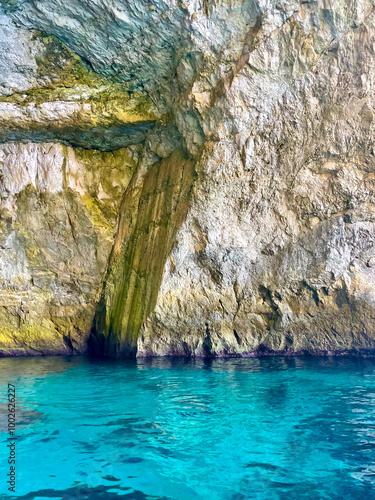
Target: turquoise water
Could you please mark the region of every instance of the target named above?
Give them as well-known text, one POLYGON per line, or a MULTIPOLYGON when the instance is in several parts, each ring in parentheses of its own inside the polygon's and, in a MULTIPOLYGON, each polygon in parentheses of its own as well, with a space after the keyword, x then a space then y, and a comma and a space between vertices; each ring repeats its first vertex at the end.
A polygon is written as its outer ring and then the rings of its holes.
POLYGON ((375 499, 375 360, 307 358, 276 358, 197 361, 163 359, 118 362, 96 361, 80 358, 0 359, 1 432, 0 437, 0 498, 43 499, 205 499, 258 500, 329 499, 375 499), (7 422, 5 403, 8 381, 16 385, 18 398, 17 447, 17 495, 6 494, 5 474, 10 471, 6 463, 7 422))

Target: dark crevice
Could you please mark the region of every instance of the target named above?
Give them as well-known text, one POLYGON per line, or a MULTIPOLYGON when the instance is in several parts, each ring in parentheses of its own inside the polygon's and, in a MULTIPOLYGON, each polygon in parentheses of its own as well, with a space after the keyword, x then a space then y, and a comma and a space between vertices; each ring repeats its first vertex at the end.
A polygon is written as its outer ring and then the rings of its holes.
POLYGON ((71 340, 67 335, 63 335, 63 339, 64 343, 69 349, 72 352, 74 352, 74 347, 71 340))
POLYGON ((212 352, 212 344, 209 327, 208 323, 206 323, 206 335, 202 345, 202 348, 204 356, 209 358, 212 357, 213 357, 212 352))
POLYGON ((236 330, 234 328, 233 333, 235 338, 239 346, 240 345, 242 344, 242 341, 238 334, 236 330))

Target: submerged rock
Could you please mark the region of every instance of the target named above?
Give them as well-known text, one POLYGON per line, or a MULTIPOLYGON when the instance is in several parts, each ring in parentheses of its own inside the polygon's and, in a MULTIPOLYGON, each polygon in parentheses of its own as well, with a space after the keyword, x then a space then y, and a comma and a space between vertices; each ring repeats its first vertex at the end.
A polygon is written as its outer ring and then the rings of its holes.
POLYGON ((319 354, 371 353, 375 348, 375 231, 374 74, 375 13, 371 2, 331 0, 325 3, 288 1, 146 2, 142 0, 81 2, 77 0, 1 1, 0 41, 6 51, 0 101, 0 187, 1 233, 0 348, 3 353, 85 352, 91 331, 91 346, 97 353, 115 356, 183 355, 192 356, 219 356, 310 353, 319 354))

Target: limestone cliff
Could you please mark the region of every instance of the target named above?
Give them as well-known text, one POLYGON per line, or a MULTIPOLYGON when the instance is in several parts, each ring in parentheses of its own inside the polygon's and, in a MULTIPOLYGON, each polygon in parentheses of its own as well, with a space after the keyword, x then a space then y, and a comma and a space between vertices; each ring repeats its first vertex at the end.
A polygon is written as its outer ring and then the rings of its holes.
POLYGON ((375 352, 375 9, 369 0, 188 0, 184 2, 175 0, 0 0, 0 44, 2 52, 0 86, 0 349, 3 354, 87 352, 88 346, 95 352, 113 356, 183 355, 206 356, 269 354, 375 352))

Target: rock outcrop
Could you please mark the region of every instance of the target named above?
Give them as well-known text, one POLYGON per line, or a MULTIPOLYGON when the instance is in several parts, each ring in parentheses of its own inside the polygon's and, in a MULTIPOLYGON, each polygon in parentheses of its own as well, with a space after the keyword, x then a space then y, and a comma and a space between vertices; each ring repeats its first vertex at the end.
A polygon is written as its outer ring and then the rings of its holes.
POLYGON ((86 353, 89 345, 96 353, 113 356, 185 355, 190 356, 221 356, 271 354, 334 354, 375 352, 375 8, 369 0, 282 1, 248 0, 213 1, 73 0, 1 0, 0 41, 4 56, 0 64, 0 349, 3 354, 86 353))

